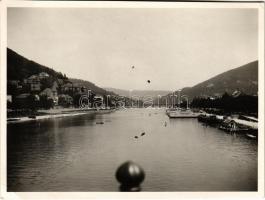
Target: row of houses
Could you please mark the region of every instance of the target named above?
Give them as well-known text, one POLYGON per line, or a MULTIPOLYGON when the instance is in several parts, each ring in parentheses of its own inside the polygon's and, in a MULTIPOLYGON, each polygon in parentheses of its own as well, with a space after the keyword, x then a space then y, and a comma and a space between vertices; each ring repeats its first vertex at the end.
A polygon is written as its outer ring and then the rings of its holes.
POLYGON ((30 92, 34 92, 35 90, 37 92, 41 90, 41 80, 51 77, 45 72, 41 72, 41 73, 34 75, 31 76, 25 79, 22 80, 24 81, 16 80, 9 80, 7 81, 7 85, 13 87, 15 89, 19 90, 26 86, 30 86, 29 87, 30 92))
MULTIPOLYGON (((39 98, 44 96, 48 98, 46 99, 52 100, 55 106, 59 104, 59 100, 62 99, 63 104, 72 105, 73 103, 73 99, 74 95, 79 94, 87 94, 88 90, 86 87, 78 84, 67 81, 61 80, 62 79, 57 79, 53 81, 50 87, 44 87, 43 80, 50 78, 50 75, 44 72, 38 73, 40 74, 35 74, 27 78, 22 81, 16 80, 9 80, 7 84, 13 89, 13 92, 8 91, 7 102, 12 103, 13 101, 20 102, 22 105, 28 97, 33 94, 39 98)), ((95 94, 96 98, 104 99, 102 95, 95 94)), ((52 80, 54 79, 49 79, 52 80)))

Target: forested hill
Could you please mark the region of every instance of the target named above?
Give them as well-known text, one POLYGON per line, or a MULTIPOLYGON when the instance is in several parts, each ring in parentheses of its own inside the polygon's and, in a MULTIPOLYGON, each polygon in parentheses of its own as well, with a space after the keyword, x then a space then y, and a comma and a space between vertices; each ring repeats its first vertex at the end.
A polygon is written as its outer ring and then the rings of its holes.
POLYGON ((159 96, 159 95, 162 96, 172 92, 169 90, 130 90, 125 90, 114 88, 103 88, 109 91, 111 91, 119 95, 127 97, 135 96, 139 96, 140 98, 145 97, 151 97, 155 98, 159 96))
POLYGON ((7 49, 7 80, 18 80, 22 81, 32 75, 38 74, 42 72, 45 72, 49 74, 55 81, 59 79, 63 79, 64 83, 71 82, 75 84, 81 85, 86 87, 96 93, 104 95, 109 94, 114 94, 113 92, 109 92, 104 89, 103 89, 88 81, 79 79, 69 78, 64 74, 60 72, 58 72, 50 68, 37 63, 24 57, 20 55, 14 51, 8 48, 7 49))
POLYGON ((181 94, 189 95, 190 100, 197 96, 208 96, 221 95, 225 93, 231 94, 235 91, 238 90, 246 94, 251 95, 257 95, 258 89, 258 61, 254 61, 234 69, 227 71, 207 80, 192 87, 182 89, 181 94))
POLYGON ((58 79, 67 79, 66 75, 64 75, 60 72, 56 72, 56 71, 50 68, 37 63, 24 57, 20 55, 14 51, 8 48, 7 49, 7 80, 22 80, 31 76, 31 75, 38 74, 42 72, 46 72, 47 73, 51 76, 58 79))
POLYGON ((85 86, 87 88, 88 88, 96 93, 106 95, 108 94, 115 95, 115 93, 108 91, 97 86, 93 83, 85 80, 72 78, 69 78, 69 80, 73 83, 85 86))

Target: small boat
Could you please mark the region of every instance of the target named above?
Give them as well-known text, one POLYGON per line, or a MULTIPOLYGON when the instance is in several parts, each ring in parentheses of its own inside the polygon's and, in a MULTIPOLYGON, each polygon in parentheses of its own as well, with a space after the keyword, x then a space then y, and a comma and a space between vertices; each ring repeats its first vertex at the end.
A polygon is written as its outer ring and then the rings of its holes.
POLYGON ((227 132, 234 132, 241 133, 249 131, 249 128, 243 126, 237 123, 233 120, 229 119, 227 119, 223 121, 219 127, 219 129, 223 130, 227 132))
POLYGON ((18 118, 8 118, 7 121, 8 122, 20 121, 22 119, 18 118))
POLYGON ((166 109, 166 114, 167 114, 176 110, 176 108, 168 108, 170 109, 166 109))
POLYGON ((194 113, 192 110, 188 109, 178 109, 180 108, 177 109, 168 111, 167 114, 170 118, 197 118, 199 115, 199 113, 194 113))
POLYGON ((253 117, 251 116, 239 115, 238 119, 247 120, 245 121, 254 122, 258 122, 258 118, 253 117))
POLYGON ((246 134, 247 137, 251 139, 256 139, 257 137, 257 136, 250 134, 246 134))
POLYGON ((198 121, 206 124, 211 126, 215 126, 219 125, 222 121, 223 120, 219 118, 221 117, 217 117, 216 115, 210 114, 200 114, 198 117, 198 121))
MULTIPOLYGON (((180 90, 178 90, 178 107, 175 108, 173 104, 173 107, 167 110, 166 109, 166 114, 171 118, 196 118, 198 117, 200 113, 196 113, 192 111, 189 107, 189 103, 188 96, 186 95, 180 95, 180 90), (180 102, 181 98, 185 98, 187 103, 186 106, 186 108, 181 108, 180 106, 180 102)), ((174 94, 173 95, 174 97, 174 94)))

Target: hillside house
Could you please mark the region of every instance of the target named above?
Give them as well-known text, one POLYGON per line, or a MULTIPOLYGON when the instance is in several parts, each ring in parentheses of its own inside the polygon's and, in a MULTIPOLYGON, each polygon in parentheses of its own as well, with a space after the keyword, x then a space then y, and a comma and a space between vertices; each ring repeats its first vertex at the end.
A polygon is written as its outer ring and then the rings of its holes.
POLYGON ((72 91, 73 86, 72 83, 67 83, 61 86, 61 88, 62 93, 63 93, 67 92, 72 91))
POLYGON ((63 94, 62 94, 58 96, 58 104, 62 106, 67 107, 73 104, 73 98, 71 96, 63 94))
POLYGON ((40 79, 38 75, 31 75, 33 76, 28 77, 30 78, 24 79, 24 83, 30 85, 30 91, 34 92, 35 91, 39 91, 41 90, 41 86, 40 79))
POLYGON ((42 73, 38 73, 40 74, 38 75, 40 79, 44 79, 49 77, 49 74, 45 72, 40 72, 42 73))
POLYGON ((56 81, 54 81, 53 84, 54 85, 50 88, 48 88, 44 89, 41 93, 40 91, 40 96, 47 96, 48 99, 52 99, 55 105, 58 105, 58 85, 56 81))
POLYGON ((61 92, 64 93, 69 93, 67 94, 72 93, 70 94, 78 93, 82 93, 86 92, 86 87, 82 86, 78 85, 80 84, 72 83, 68 83, 61 86, 61 92))
POLYGON ((21 82, 18 80, 8 80, 7 83, 7 85, 9 85, 13 87, 13 88, 20 89, 22 88, 21 82))
POLYGON ((52 99, 55 105, 58 105, 58 85, 56 81, 54 81, 52 86, 51 88, 47 88, 43 90, 40 94, 40 96, 48 96, 46 97, 52 99))
POLYGON ((20 93, 23 87, 21 82, 18 80, 8 80, 7 83, 7 94, 9 94, 16 95, 20 93))

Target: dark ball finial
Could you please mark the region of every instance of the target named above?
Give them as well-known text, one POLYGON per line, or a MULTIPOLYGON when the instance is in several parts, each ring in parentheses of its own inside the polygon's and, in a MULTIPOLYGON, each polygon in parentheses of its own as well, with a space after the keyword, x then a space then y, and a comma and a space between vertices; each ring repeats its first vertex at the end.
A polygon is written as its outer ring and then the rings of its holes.
POLYGON ((137 164, 131 161, 128 161, 124 163, 117 169, 116 174, 116 179, 121 183, 120 190, 123 191, 140 191, 140 185, 144 179, 145 177, 145 173, 143 169, 137 164))

